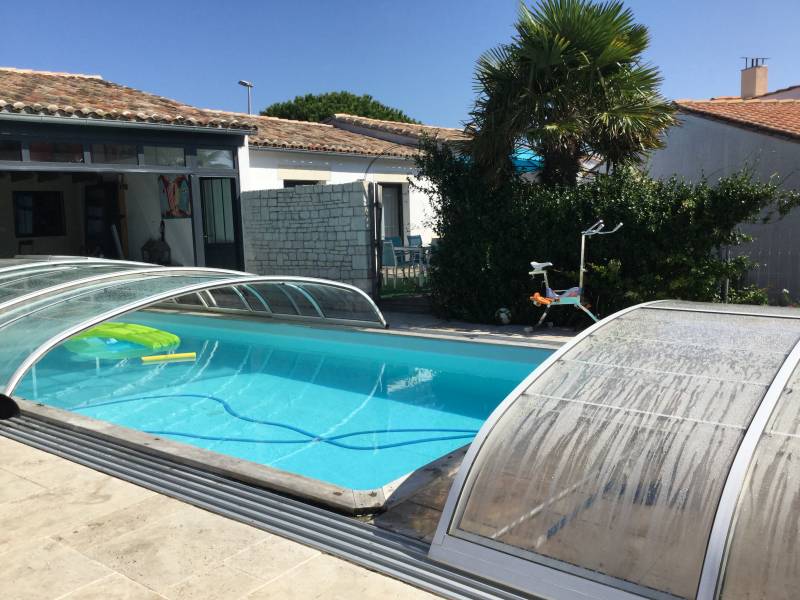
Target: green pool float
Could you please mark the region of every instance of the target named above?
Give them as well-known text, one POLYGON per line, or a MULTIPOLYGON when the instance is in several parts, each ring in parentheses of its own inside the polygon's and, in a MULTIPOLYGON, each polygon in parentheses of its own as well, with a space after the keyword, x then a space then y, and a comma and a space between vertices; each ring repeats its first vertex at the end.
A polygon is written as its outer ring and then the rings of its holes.
POLYGON ((166 353, 174 350, 180 345, 181 339, 175 334, 143 325, 119 322, 106 322, 93 327, 72 337, 63 344, 65 348, 76 355, 77 359, 97 359, 116 360, 136 358, 155 353, 166 353))

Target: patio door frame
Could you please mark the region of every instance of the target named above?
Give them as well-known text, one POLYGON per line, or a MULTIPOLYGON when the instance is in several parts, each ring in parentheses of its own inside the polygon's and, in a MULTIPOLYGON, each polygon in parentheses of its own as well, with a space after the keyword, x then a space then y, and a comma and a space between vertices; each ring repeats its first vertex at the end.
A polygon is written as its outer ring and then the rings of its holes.
POLYGON ((205 238, 201 179, 227 179, 231 181, 231 199, 236 262, 236 266, 226 267, 238 270, 244 270, 243 229, 241 215, 241 194, 239 177, 232 174, 221 175, 201 173, 194 173, 190 175, 192 212, 192 225, 194 241, 195 261, 198 266, 207 266, 205 248, 206 242, 205 238))
POLYGON ((386 212, 384 203, 383 194, 384 189, 389 188, 393 188, 397 190, 397 210, 398 234, 404 246, 406 243, 406 239, 404 221, 404 212, 403 185, 400 183, 384 183, 378 182, 379 192, 379 198, 381 209, 381 228, 379 232, 384 240, 385 238, 385 225, 386 221, 385 216, 386 212))

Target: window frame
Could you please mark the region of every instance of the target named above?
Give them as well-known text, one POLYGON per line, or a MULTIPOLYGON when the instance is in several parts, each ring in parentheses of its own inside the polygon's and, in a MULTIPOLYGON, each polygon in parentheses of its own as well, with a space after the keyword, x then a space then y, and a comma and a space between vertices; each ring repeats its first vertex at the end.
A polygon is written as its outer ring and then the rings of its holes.
POLYGON ((16 239, 42 238, 61 237, 66 236, 66 217, 63 191, 57 190, 16 190, 12 192, 12 204, 14 216, 14 231, 16 239), (48 195, 56 199, 60 218, 59 223, 58 233, 43 233, 36 230, 36 220, 35 216, 36 208, 36 197, 39 195, 48 195), (19 201, 26 195, 31 195, 31 233, 23 233, 19 231, 19 226, 18 211, 20 210, 19 201))
POLYGON ((320 180, 312 180, 290 179, 283 179, 282 182, 282 189, 292 189, 298 187, 320 185, 320 180))
POLYGON ((27 145, 29 162, 63 165, 72 165, 87 164, 87 151, 86 144, 82 142, 70 141, 55 139, 31 139, 27 145), (74 150, 80 149, 80 160, 43 160, 30 158, 34 151, 32 147, 37 144, 52 146, 52 155, 54 156, 59 153, 58 148, 72 146, 74 150))
POLYGON ((139 145, 134 143, 99 141, 93 141, 86 144, 88 147, 91 159, 89 164, 129 166, 139 166, 139 145), (133 149, 133 162, 117 162, 105 160, 96 160, 95 156, 96 156, 95 148, 98 147, 117 146, 126 146, 133 149))
POLYGON ((17 139, 0 139, 0 160, 9 162, 16 163, 22 162, 23 158, 23 144, 21 140, 17 139), (10 145, 15 143, 17 152, 17 158, 3 158, 1 153, 9 151, 8 149, 3 149, 3 145, 10 145))
POLYGON ((202 171, 223 170, 235 170, 237 167, 237 152, 233 149, 226 147, 196 146, 193 153, 194 159, 194 168, 202 171), (231 161, 231 166, 211 165, 204 165, 200 163, 200 152, 205 151, 217 152, 221 151, 230 153, 231 161))
POLYGON ((139 157, 139 166, 153 168, 178 169, 186 170, 190 168, 190 164, 189 157, 191 153, 186 145, 162 144, 152 144, 148 143, 139 145, 138 155, 139 157), (180 150, 183 152, 183 165, 166 164, 155 162, 148 162, 145 158, 146 152, 146 148, 154 148, 157 152, 159 149, 180 150))

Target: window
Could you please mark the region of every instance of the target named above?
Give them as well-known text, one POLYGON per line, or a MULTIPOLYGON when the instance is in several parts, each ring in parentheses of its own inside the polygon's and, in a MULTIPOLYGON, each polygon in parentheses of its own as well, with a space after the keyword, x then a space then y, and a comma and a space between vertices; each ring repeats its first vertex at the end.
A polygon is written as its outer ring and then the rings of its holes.
POLYGON ((21 143, 18 141, 0 141, 0 160, 11 161, 17 161, 21 160, 21 143))
POLYGON ((30 142, 30 160, 40 162, 56 162, 79 163, 84 162, 83 149, 82 144, 78 143, 46 142, 30 142))
POLYGON ((186 167, 184 148, 180 147, 154 146, 144 146, 143 149, 145 164, 172 167, 186 167))
POLYGON ((15 230, 16 237, 41 237, 65 235, 65 222, 63 196, 60 191, 17 191, 13 193, 14 208, 15 230))
POLYGON ((379 184, 381 189, 383 234, 384 239, 395 241, 398 239, 402 242, 403 238, 403 215, 402 186, 399 184, 379 184))
POLYGON ((219 149, 197 148, 197 166, 205 168, 219 168, 232 169, 234 166, 233 152, 228 149, 219 149))
POLYGON ((319 184, 319 181, 315 180, 283 180, 283 188, 292 188, 300 186, 315 185, 319 184))
POLYGON ((118 164, 138 164, 137 147, 133 144, 91 144, 92 161, 95 163, 118 164))

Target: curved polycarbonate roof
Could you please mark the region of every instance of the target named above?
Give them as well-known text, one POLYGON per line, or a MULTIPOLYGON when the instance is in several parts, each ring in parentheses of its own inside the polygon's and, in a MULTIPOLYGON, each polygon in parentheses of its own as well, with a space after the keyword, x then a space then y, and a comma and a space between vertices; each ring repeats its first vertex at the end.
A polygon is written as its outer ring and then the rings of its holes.
POLYGON ((794 598, 800 582, 796 544, 800 495, 800 407, 790 394, 800 381, 800 313, 797 309, 704 304, 668 301, 636 306, 598 323, 556 353, 521 384, 493 413, 471 446, 451 491, 430 552, 434 559, 481 574, 534 595, 549 598, 699 598, 705 599, 794 598))
POLYGON ((150 305, 253 316, 269 317, 318 323, 386 327, 386 322, 373 301, 359 289, 343 283, 303 277, 269 277, 216 269, 169 267, 103 260, 60 258, 56 260, 14 259, 0 262, 0 390, 9 396, 27 370, 48 351, 71 336, 101 322, 150 305))

